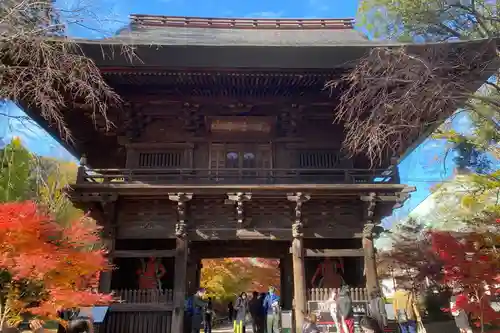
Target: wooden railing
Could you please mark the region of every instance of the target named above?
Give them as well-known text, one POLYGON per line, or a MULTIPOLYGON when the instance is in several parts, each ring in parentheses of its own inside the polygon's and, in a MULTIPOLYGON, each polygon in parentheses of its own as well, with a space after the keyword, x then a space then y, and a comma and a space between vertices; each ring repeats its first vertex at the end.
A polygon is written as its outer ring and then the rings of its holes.
POLYGON ((165 26, 188 27, 219 28, 234 28, 283 29, 316 29, 320 28, 333 29, 352 29, 354 26, 354 19, 350 18, 342 19, 282 19, 278 18, 274 19, 270 18, 219 18, 197 17, 165 16, 131 14, 130 18, 133 23, 145 26, 165 26))
POLYGON ((167 333, 171 332, 171 328, 173 305, 173 290, 126 290, 114 290, 113 292, 116 297, 120 299, 120 302, 111 305, 109 313, 105 321, 98 329, 97 333, 167 333))
POLYGON ((125 303, 171 303, 173 300, 173 290, 164 290, 150 289, 152 290, 144 289, 141 290, 125 289, 113 291, 115 296, 125 303))
MULTIPOLYGON (((307 294, 307 299, 310 301, 325 301, 329 299, 334 290, 338 295, 340 289, 336 288, 314 288, 312 289, 308 289, 307 294)), ((353 302, 368 302, 368 293, 366 288, 350 288, 350 294, 353 302)))
POLYGON ((98 169, 90 170, 80 166, 78 172, 77 183, 118 183, 185 184, 309 184, 351 184, 394 183, 398 182, 392 169, 264 169, 249 168, 245 169, 128 169, 98 169))

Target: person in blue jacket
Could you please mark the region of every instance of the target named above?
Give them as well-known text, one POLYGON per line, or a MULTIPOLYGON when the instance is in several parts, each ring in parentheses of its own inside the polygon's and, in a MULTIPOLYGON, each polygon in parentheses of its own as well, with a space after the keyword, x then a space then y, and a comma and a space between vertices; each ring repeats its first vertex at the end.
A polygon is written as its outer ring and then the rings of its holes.
POLYGON ((270 286, 267 294, 264 300, 263 306, 266 316, 266 326, 267 328, 266 333, 279 333, 279 324, 281 308, 280 307, 280 300, 279 296, 275 294, 275 290, 274 287, 270 286))

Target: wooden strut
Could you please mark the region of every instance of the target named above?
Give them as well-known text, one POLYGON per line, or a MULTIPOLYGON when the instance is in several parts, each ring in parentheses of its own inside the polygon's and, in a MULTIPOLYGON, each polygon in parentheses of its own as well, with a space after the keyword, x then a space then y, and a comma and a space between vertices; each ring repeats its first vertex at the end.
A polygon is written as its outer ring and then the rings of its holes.
MULTIPOLYGON (((115 256, 115 243, 114 243, 116 227, 116 204, 117 196, 115 195, 102 196, 100 201, 103 213, 103 217, 105 221, 103 221, 103 241, 107 251, 107 258, 110 265, 113 265, 113 260, 115 256)), ((111 284, 112 274, 111 270, 101 272, 99 276, 99 291, 105 293, 111 292, 111 284)))
POLYGON ((364 217, 363 239, 364 259, 364 267, 366 282, 366 286, 370 299, 372 292, 380 290, 379 289, 374 243, 374 231, 378 223, 375 219, 376 194, 372 192, 365 196, 361 196, 361 200, 365 202, 364 217))
POLYGON ((303 237, 303 230, 304 226, 302 218, 302 204, 310 200, 310 195, 307 195, 301 192, 298 192, 294 194, 288 194, 286 198, 290 201, 295 202, 295 206, 294 213, 295 217, 294 222, 292 225, 292 236, 295 238, 303 237))
POLYGON ((311 199, 310 195, 300 192, 286 195, 289 201, 295 202, 295 218, 292 227, 292 233, 293 237, 292 246, 292 256, 294 287, 294 303, 295 327, 302 327, 304 320, 304 315, 307 309, 306 302, 307 302, 306 291, 304 256, 303 235, 302 205, 311 199))
POLYGON ((251 193, 245 193, 239 192, 237 193, 227 193, 228 200, 235 204, 236 206, 237 221, 238 225, 238 229, 242 229, 247 227, 249 226, 248 219, 245 218, 244 209, 244 201, 250 201, 252 196, 251 193))
POLYGON ((176 237, 183 238, 187 236, 186 210, 186 202, 191 200, 194 194, 191 193, 169 193, 168 196, 171 201, 177 202, 178 222, 175 227, 175 231, 176 237))

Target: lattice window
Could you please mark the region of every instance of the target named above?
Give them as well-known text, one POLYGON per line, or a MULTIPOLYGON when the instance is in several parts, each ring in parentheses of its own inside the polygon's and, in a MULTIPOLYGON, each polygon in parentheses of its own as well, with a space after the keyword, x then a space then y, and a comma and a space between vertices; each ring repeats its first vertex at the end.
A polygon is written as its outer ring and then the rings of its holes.
POLYGON ((329 169, 337 167, 339 163, 339 156, 337 151, 327 150, 309 150, 305 151, 298 152, 298 163, 300 168, 305 169, 329 169))
POLYGON ((159 152, 143 152, 139 153, 138 160, 138 164, 139 168, 182 168, 183 164, 183 151, 161 151, 159 152))

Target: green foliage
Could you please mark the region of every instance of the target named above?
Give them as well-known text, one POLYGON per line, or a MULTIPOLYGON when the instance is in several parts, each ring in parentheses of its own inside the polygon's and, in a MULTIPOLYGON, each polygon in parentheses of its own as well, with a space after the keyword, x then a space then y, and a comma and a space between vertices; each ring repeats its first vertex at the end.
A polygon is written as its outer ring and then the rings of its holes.
POLYGON ((0 159, 1 163, 0 174, 0 202, 6 202, 32 200, 36 202, 40 208, 51 214, 57 222, 64 225, 82 216, 82 212, 74 207, 63 191, 66 185, 75 181, 77 167, 75 163, 59 161, 55 159, 36 156, 23 147, 20 139, 15 139, 0 151, 0 159))
POLYGON ((357 22, 363 27, 375 38, 395 39, 400 41, 407 42, 417 39, 428 41, 442 41, 452 38, 465 39, 495 37, 500 35, 500 23, 496 13, 500 7, 500 0, 480 0, 470 1, 469 5, 465 1, 439 0, 361 0, 357 22))
POLYGON ((6 146, 0 152, 0 202, 17 201, 22 201, 31 198, 33 194, 33 178, 31 175, 31 171, 33 156, 28 150, 23 147, 20 140, 16 138, 6 146))

